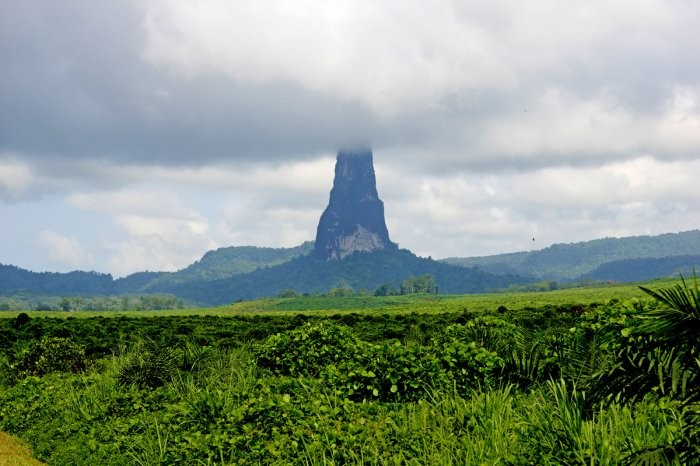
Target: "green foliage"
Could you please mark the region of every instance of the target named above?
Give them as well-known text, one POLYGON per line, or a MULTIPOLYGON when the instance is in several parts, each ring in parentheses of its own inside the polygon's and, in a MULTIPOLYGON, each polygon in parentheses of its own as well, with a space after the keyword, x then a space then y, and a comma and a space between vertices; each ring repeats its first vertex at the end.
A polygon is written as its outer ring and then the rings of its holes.
POLYGON ((132 310, 137 311, 170 310, 180 309, 184 308, 184 302, 175 296, 162 294, 143 294, 117 295, 69 296, 34 294, 21 293, 10 298, 0 296, 0 304, 4 304, 15 309, 29 310, 45 312, 57 311, 68 312, 93 311, 97 312, 114 311, 127 311, 132 310))
POLYGON ((18 378, 24 378, 30 376, 41 376, 53 372, 69 372, 76 373, 85 369, 86 361, 84 348, 67 338, 49 337, 43 337, 39 340, 31 342, 27 348, 23 350, 16 356, 16 360, 13 365, 18 378))
POLYGON ((357 294, 351 287, 343 286, 345 287, 335 287, 330 289, 322 295, 326 297, 333 298, 337 298, 348 297, 353 296, 357 294))
POLYGON ((268 338, 260 347, 256 353, 259 366, 269 369, 276 374, 291 375, 295 376, 302 375, 317 376, 324 365, 338 364, 346 360, 353 358, 358 349, 359 342, 345 327, 323 323, 314 324, 307 323, 301 327, 290 332, 275 335, 268 338))
POLYGON ((407 401, 425 398, 432 388, 448 386, 448 379, 440 360, 432 349, 414 345, 406 346, 397 342, 393 344, 372 345, 364 343, 351 357, 338 364, 329 364, 321 374, 322 381, 333 389, 337 396, 355 401, 371 400, 390 401, 407 401))
POLYGON ((177 373, 177 363, 180 358, 178 352, 173 348, 150 340, 146 340, 138 345, 125 355, 116 373, 116 378, 119 385, 124 386, 133 386, 140 389, 155 388, 162 386, 171 381, 177 373))
POLYGON ((380 297, 387 296, 395 296, 401 294, 399 289, 394 286, 390 284, 383 284, 374 291, 374 296, 380 297))
POLYGON ((17 372, 7 356, 3 355, 0 355, 0 389, 13 386, 17 381, 18 376, 17 372))
POLYGON ((695 271, 693 271, 693 281, 691 285, 681 276, 682 283, 674 286, 656 291, 645 287, 639 288, 664 305, 650 310, 643 316, 643 320, 637 331, 641 333, 646 333, 666 343, 683 344, 682 350, 688 352, 694 352, 695 344, 697 337, 700 333, 700 289, 695 271))
POLYGON ((645 288, 641 288, 658 301, 662 306, 643 309, 637 314, 638 321, 623 331, 627 338, 622 343, 617 364, 600 374, 594 387, 599 394, 605 394, 624 403, 630 403, 649 398, 678 400, 686 420, 682 430, 682 437, 672 443, 645 450, 629 458, 632 463, 652 458, 677 461, 683 464, 700 464, 700 450, 695 446, 700 444, 700 357, 697 336, 700 329, 700 289, 694 272, 692 285, 682 279, 682 284, 656 291, 645 288))
POLYGON ((12 327, 15 329, 20 329, 27 324, 31 320, 30 318, 26 313, 22 312, 22 313, 18 314, 14 321, 12 323, 12 327))
POLYGON ((301 295, 299 293, 292 289, 287 289, 282 291, 278 294, 279 299, 280 298, 293 298, 298 297, 301 295))
POLYGON ((478 267, 489 272, 500 273, 512 273, 544 279, 569 280, 584 276, 591 278, 602 278, 594 273, 598 267, 604 264, 617 265, 606 271, 608 279, 612 273, 629 281, 648 280, 654 278, 672 276, 689 266, 698 265, 700 250, 700 229, 673 234, 672 233, 655 236, 641 236, 621 238, 607 238, 568 244, 556 244, 540 250, 467 258, 447 258, 445 262, 466 267, 478 267), (665 263, 664 258, 671 258, 675 256, 683 260, 665 263), (636 258, 640 261, 626 263, 622 261, 636 258))
POLYGON ((311 253, 313 249, 313 242, 308 241, 299 246, 291 248, 272 248, 248 246, 226 247, 207 252, 200 260, 177 272, 161 274, 147 284, 145 288, 159 288, 189 282, 196 282, 218 280, 249 273, 262 268, 267 268, 287 262, 297 257, 311 253))
MULTIPOLYGON (((27 439, 35 455, 51 464, 287 464, 504 464, 521 465, 598 464, 602 465, 663 463, 664 459, 693 465, 692 450, 697 443, 696 372, 700 371, 692 338, 672 339, 649 332, 654 319, 647 314, 660 308, 645 302, 611 301, 601 305, 553 304, 525 307, 500 296, 505 309, 498 312, 498 301, 484 309, 437 312, 447 302, 438 297, 389 297, 377 302, 420 303, 432 312, 396 312, 274 313, 239 316, 179 316, 155 318, 32 319, 14 329, 15 316, 0 322, 0 370, 15 363, 14 356, 35 343, 60 335, 88 348, 91 358, 100 358, 79 374, 60 372, 0 384, 0 428, 27 439), (652 384, 638 387, 643 396, 627 397, 637 386, 614 369, 618 364, 652 384), (621 403, 599 395, 622 389, 621 403), (615 359, 618 354, 630 356, 632 362, 615 359), (599 384, 604 376, 612 374, 606 386, 599 384), (653 375, 646 370, 653 358, 653 375)), ((272 301, 292 305, 312 302, 323 308, 337 298, 318 297, 272 301)), ((349 305, 380 298, 352 296, 349 305)))
POLYGON ((438 288, 432 275, 428 274, 424 274, 416 277, 411 277, 403 281, 400 288, 401 294, 411 294, 415 293, 430 294, 437 294, 438 288))
POLYGON ((471 330, 462 325, 448 326, 443 340, 437 347, 437 352, 447 375, 454 383, 459 394, 465 394, 477 389, 486 388, 494 384, 496 372, 504 366, 504 361, 497 353, 486 348, 480 343, 471 338, 471 330))

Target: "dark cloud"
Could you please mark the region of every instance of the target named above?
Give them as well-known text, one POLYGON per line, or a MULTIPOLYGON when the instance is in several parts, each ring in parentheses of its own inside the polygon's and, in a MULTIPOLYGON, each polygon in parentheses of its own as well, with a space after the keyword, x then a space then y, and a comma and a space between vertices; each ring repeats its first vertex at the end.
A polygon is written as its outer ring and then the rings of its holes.
POLYGON ((536 233, 543 243, 694 227, 696 208, 687 195, 697 184, 691 174, 700 161, 700 74, 699 7, 696 1, 593 1, 566 5, 551 1, 487 2, 396 0, 376 2, 349 0, 279 2, 274 9, 264 2, 161 0, 4 0, 0 6, 0 203, 5 227, 0 257, 18 257, 16 250, 51 246, 54 259, 77 254, 125 274, 149 261, 167 267, 182 266, 212 245, 249 244, 288 246, 311 237, 331 187, 333 155, 339 147, 369 146, 374 150, 380 193, 385 202, 393 239, 421 254, 439 256, 515 251, 536 233), (174 215, 162 222, 161 202, 178 198, 193 218, 174 215), (138 212, 139 199, 153 197, 148 212, 138 212), (104 236, 90 235, 98 222, 104 236), (125 196, 135 204, 120 205, 125 196))
MULTIPOLYGON (((63 165, 68 175, 80 161, 101 159, 116 164, 202 166, 214 163, 265 163, 309 159, 347 145, 367 144, 399 163, 429 171, 535 169, 545 166, 599 163, 606 158, 627 159, 648 152, 663 158, 698 152, 695 144, 683 149, 641 137, 664 115, 676 89, 683 85, 697 92, 700 88, 700 64, 688 58, 700 49, 690 26, 699 9, 682 3, 667 11, 659 10, 661 19, 627 20, 615 10, 608 19, 602 6, 599 20, 556 9, 562 22, 580 20, 585 25, 571 24, 572 32, 554 18, 537 18, 536 12, 556 13, 548 6, 534 1, 531 28, 507 20, 513 13, 500 7, 454 9, 456 16, 438 10, 435 25, 428 19, 409 41, 411 14, 405 14, 406 25, 386 22, 395 29, 371 31, 377 47, 359 50, 367 56, 359 58, 354 54, 370 40, 343 36, 337 45, 350 51, 338 68, 329 70, 317 62, 335 58, 332 49, 293 37, 270 39, 275 46, 262 44, 258 57, 236 47, 236 41, 250 39, 231 29, 230 42, 220 45, 206 34, 189 31, 189 18, 152 20, 154 9, 165 11, 177 4, 71 0, 59 3, 47 1, 9 1, 3 7, 0 54, 3 76, 0 92, 0 154, 15 154, 41 170, 56 174, 55 165, 63 165), (581 139, 576 146, 543 142, 558 137, 556 122, 603 101, 605 107, 590 119, 605 118, 604 112, 624 112, 630 119, 625 125, 639 128, 621 136, 641 139, 622 149, 605 141, 618 131, 603 124, 597 141, 581 139), (506 131, 520 125, 534 137, 521 142, 533 145, 525 154, 518 145, 498 144, 483 138, 505 127, 500 139, 522 137, 506 131), (396 38, 405 38, 408 45, 435 46, 432 55, 396 48, 395 53, 406 56, 406 63, 384 54, 396 38), (430 31, 443 26, 447 37, 462 34, 482 44, 451 43, 430 31), (560 108, 547 108, 547 93, 554 89, 569 96, 560 108), (474 59, 457 65, 461 49, 474 59), (194 51, 182 58, 176 53, 191 46, 194 51), (279 73, 259 80, 256 73, 279 73), (535 28, 555 25, 547 34, 535 28), (292 54, 298 62, 290 62, 284 54, 292 54), (311 48, 305 55, 298 42, 311 48), (586 22, 600 31, 586 31, 586 22), (166 35, 154 46, 157 34, 166 35), (381 66, 388 60, 396 69, 381 66), (565 35, 558 45, 556 34, 565 35), (218 50, 205 49, 215 43, 218 50)), ((222 7, 214 2, 201 9, 222 7)))

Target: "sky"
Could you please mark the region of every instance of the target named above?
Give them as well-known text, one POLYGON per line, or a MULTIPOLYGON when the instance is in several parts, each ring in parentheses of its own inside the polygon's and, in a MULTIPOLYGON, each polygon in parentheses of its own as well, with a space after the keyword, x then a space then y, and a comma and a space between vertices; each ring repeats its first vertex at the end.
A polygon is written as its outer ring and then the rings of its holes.
POLYGON ((447 0, 100 0, 1 0, 0 5, 0 262, 38 271, 93 270, 123 276, 140 270, 180 270, 214 248, 243 245, 289 247, 314 239, 318 220, 328 201, 337 150, 365 145, 373 150, 378 187, 391 239, 420 256, 438 258, 490 255, 600 238, 684 231, 700 228, 700 201, 697 194, 700 159, 700 3, 695 0, 509 0, 497 1, 447 0))

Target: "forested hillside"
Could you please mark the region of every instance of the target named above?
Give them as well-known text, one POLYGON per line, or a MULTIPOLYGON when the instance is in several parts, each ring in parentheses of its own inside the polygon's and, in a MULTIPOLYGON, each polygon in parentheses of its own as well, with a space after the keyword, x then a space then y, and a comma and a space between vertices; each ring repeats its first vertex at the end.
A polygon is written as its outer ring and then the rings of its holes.
POLYGON ((182 283, 217 280, 251 272, 260 268, 270 267, 283 263, 301 255, 310 253, 313 249, 313 242, 307 242, 299 246, 291 248, 267 248, 247 246, 222 248, 207 252, 200 260, 177 272, 139 272, 115 280, 112 275, 95 272, 74 271, 67 273, 43 272, 34 272, 11 265, 0 264, 0 294, 5 295, 23 293, 61 296, 84 295, 113 295, 155 292, 160 289, 182 283))
POLYGON ((163 273, 159 276, 145 285, 143 290, 147 291, 189 282, 212 281, 249 273, 262 268, 272 267, 289 261, 297 257, 309 254, 313 251, 314 242, 308 241, 298 246, 290 248, 275 248, 246 246, 221 248, 205 253, 200 260, 177 272, 163 273))
POLYGON ((7 276, 0 286, 0 295, 33 294, 56 296, 92 295, 156 294, 179 297, 191 304, 206 305, 219 305, 239 300, 278 295, 283 290, 293 290, 299 293, 324 292, 332 288, 364 289, 372 292, 379 287, 397 288, 407 278, 428 274, 432 275, 440 293, 473 293, 505 288, 510 285, 528 283, 530 279, 508 275, 499 276, 480 270, 460 267, 418 257, 406 250, 390 250, 367 253, 357 253, 342 261, 322 261, 309 254, 297 257, 277 265, 269 265, 265 260, 280 260, 312 247, 310 242, 299 247, 285 250, 270 251, 263 248, 232 248, 207 253, 202 260, 180 272, 172 273, 141 273, 113 281, 111 275, 92 272, 72 272, 68 274, 30 272, 11 266, 1 266, 0 277, 7 276), (256 262, 259 267, 251 272, 235 274, 228 264, 241 265, 247 260, 247 267, 256 262), (245 254, 249 259, 242 259, 245 254))
MULTIPOLYGON (((619 238, 606 238, 583 242, 566 244, 556 244, 541 250, 479 257, 459 258, 454 257, 442 260, 447 263, 469 267, 476 267, 494 273, 512 273, 541 279, 570 280, 593 277, 601 279, 613 279, 626 280, 627 276, 633 276, 640 263, 630 262, 619 262, 631 259, 645 259, 671 257, 676 257, 674 269, 663 268, 663 273, 672 275, 681 270, 689 269, 698 264, 696 256, 700 255, 700 229, 686 232, 664 234, 656 236, 638 236, 619 238), (614 276, 606 276, 604 267, 597 273, 592 273, 605 263, 617 262, 614 276)), ((650 275, 643 279, 654 278, 660 275, 650 275)), ((647 261, 644 265, 649 265, 653 262, 647 261)))
POLYGON ((528 283, 530 279, 509 275, 495 275, 478 269, 467 269, 416 256, 407 250, 387 250, 368 253, 357 253, 342 261, 320 261, 311 256, 303 256, 275 267, 260 270, 228 279, 204 282, 195 282, 166 286, 158 286, 154 291, 174 294, 188 300, 209 305, 213 305, 265 296, 275 296, 284 290, 291 289, 301 293, 312 293, 326 291, 332 288, 351 288, 357 290, 363 289, 373 291, 380 286, 386 284, 396 287, 406 278, 426 274, 432 275, 440 293, 475 293, 504 288, 510 285, 528 283))
POLYGON ((539 251, 522 252, 483 257, 446 259, 442 261, 420 258, 406 250, 390 250, 355 254, 341 261, 323 261, 312 257, 313 243, 307 242, 295 248, 230 247, 207 252, 200 260, 178 272, 141 272, 115 280, 110 274, 76 271, 68 273, 32 272, 8 265, 0 265, 0 295, 83 296, 162 295, 180 298, 189 304, 216 305, 246 299, 276 295, 285 290, 307 293, 324 292, 332 288, 349 288, 372 291, 386 284, 386 289, 397 288, 406 278, 428 274, 432 275, 440 293, 468 293, 489 291, 539 280, 568 281, 590 279, 608 281, 636 281, 688 273, 695 267, 700 267, 700 230, 682 233, 622 238, 609 238, 573 244, 557 244, 539 251))

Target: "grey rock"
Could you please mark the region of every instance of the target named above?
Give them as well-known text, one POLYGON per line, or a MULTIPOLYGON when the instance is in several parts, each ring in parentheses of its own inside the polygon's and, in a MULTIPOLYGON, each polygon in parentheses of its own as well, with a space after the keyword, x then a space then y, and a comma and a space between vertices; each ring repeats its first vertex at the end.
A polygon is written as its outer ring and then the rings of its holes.
POLYGON ((335 176, 329 202, 319 221, 315 244, 315 256, 322 260, 341 260, 355 252, 367 252, 386 249, 398 249, 397 245, 390 241, 384 215, 384 206, 377 193, 375 174, 373 164, 373 156, 371 150, 347 151, 342 150, 338 152, 335 170, 335 176))

